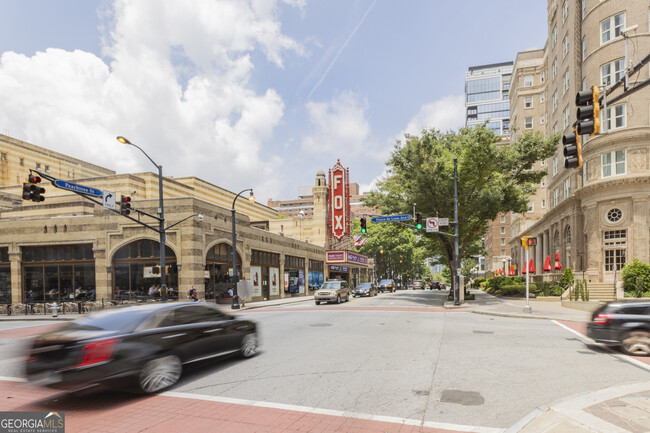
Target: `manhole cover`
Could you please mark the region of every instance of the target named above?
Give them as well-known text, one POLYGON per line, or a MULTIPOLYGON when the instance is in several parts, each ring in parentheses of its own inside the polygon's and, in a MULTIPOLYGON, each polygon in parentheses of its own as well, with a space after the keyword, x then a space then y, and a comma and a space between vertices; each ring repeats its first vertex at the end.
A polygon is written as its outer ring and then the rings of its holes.
POLYGON ((494 334, 494 332, 492 331, 484 331, 474 330, 473 333, 480 334, 494 334))
POLYGON ((429 391, 421 390, 417 391, 413 391, 415 395, 426 396, 430 394, 429 391))
POLYGON ((309 325, 312 327, 326 327, 333 326, 333 324, 329 323, 316 323, 309 325))
POLYGON ((484 404, 484 398, 478 392, 455 390, 443 390, 440 402, 459 404, 467 406, 476 406, 484 404))

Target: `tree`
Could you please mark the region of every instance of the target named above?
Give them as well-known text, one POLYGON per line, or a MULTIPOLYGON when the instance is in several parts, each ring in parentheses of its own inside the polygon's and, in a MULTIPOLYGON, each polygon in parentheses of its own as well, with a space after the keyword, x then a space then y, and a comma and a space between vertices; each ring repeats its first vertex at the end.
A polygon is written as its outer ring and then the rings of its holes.
MULTIPOLYGON (((554 154, 560 134, 546 137, 539 132, 521 134, 516 141, 506 145, 490 130, 481 126, 443 133, 434 129, 422 131, 420 136, 406 135, 404 141, 397 142, 387 163, 388 175, 378 183, 378 189, 371 192, 366 200, 367 205, 379 207, 384 214, 410 213, 414 202, 424 216, 454 217, 454 191, 453 160, 458 159, 459 245, 459 257, 469 257, 480 252, 481 246, 480 238, 486 231, 488 221, 496 218, 499 213, 514 212, 521 213, 527 211, 529 198, 547 172, 533 169, 533 164, 554 154)), ((452 275, 456 275, 454 256, 454 238, 440 233, 427 233, 423 231, 421 243, 427 250, 428 255, 443 255, 443 260, 451 269, 452 275)))
MULTIPOLYGON (((365 244, 356 250, 373 259, 376 253, 377 262, 375 266, 378 278, 386 277, 393 278, 407 276, 424 275, 426 267, 424 261, 426 256, 423 247, 417 245, 416 237, 412 229, 403 225, 391 223, 374 223, 367 221, 367 233, 363 236, 368 238, 365 244), (381 248, 384 253, 378 253, 381 248)), ((358 220, 353 220, 351 226, 351 232, 360 234, 360 224, 358 220)))

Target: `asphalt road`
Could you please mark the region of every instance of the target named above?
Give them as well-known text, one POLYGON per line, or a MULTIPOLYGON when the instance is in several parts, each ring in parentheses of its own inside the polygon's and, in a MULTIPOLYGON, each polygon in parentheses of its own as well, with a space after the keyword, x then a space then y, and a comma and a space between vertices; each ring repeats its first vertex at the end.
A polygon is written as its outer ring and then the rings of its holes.
MULTIPOLYGON (((604 350, 587 346, 566 329, 552 321, 494 317, 441 308, 447 292, 427 291, 390 292, 371 298, 357 298, 340 305, 315 305, 311 302, 244 311, 241 316, 257 321, 261 330, 262 351, 257 357, 247 360, 234 359, 192 366, 172 392, 268 403, 310 407, 349 413, 377 415, 464 426, 507 428, 537 407, 577 393, 597 390, 614 385, 648 380, 648 371, 622 361, 604 350)), ((4 337, 0 331, 0 364, 5 376, 20 375, 19 361, 24 339, 4 337)), ((0 323, 2 330, 16 324, 0 323)))

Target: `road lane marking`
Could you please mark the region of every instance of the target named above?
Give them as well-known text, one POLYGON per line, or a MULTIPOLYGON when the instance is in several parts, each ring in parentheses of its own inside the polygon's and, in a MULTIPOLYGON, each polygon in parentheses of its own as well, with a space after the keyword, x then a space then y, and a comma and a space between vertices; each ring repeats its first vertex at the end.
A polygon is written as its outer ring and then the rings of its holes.
POLYGON ((581 339, 584 342, 590 344, 595 345, 604 349, 612 355, 620 360, 625 361, 636 366, 646 370, 650 371, 650 365, 649 365, 630 356, 619 353, 610 347, 601 343, 596 342, 596 341, 565 325, 553 319, 552 322, 565 329, 571 332, 581 339))
POLYGON ((218 396, 213 396, 181 392, 168 391, 158 394, 162 396, 209 401, 221 403, 234 404, 283 410, 289 410, 298 412, 358 419, 372 421, 387 422, 399 424, 451 430, 462 432, 489 433, 503 433, 506 429, 500 428, 463 425, 420 420, 388 416, 359 413, 353 412, 294 405, 242 399, 218 396))

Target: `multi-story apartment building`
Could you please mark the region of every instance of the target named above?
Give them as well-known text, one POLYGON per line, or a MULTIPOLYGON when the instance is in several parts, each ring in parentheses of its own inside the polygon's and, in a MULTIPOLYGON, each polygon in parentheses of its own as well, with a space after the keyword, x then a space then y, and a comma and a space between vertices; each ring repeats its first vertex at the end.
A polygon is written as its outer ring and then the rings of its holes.
MULTIPOLYGON (((637 258, 646 263, 650 262, 649 208, 650 204, 650 107, 648 103, 650 90, 646 87, 601 110, 601 123, 607 131, 592 137, 583 137, 583 165, 581 169, 565 169, 562 143, 558 142, 556 154, 546 161, 547 176, 537 198, 546 202, 541 217, 536 221, 518 217, 521 223, 513 225, 511 244, 514 262, 522 265, 524 253, 519 240, 523 234, 537 237, 537 246, 530 252, 535 261, 537 278, 544 278, 542 267, 545 257, 559 254, 561 264, 581 273, 593 286, 611 287, 611 297, 615 296, 614 283, 620 280, 620 271, 625 264, 637 258)), ((513 101, 513 119, 533 118, 532 128, 548 133, 570 133, 576 116, 575 94, 593 85, 601 86, 601 94, 624 75, 626 68, 636 64, 650 52, 650 25, 648 3, 635 0, 604 1, 600 0, 548 0, 548 40, 541 56, 543 66, 529 71, 516 63, 514 75, 521 74, 533 75, 533 84, 539 80, 546 103, 543 124, 533 122, 543 114, 522 115, 521 101, 513 101), (627 63, 625 43, 627 37, 630 48, 627 63)), ((526 93, 524 84, 513 80, 513 98, 526 93)), ((632 78, 632 82, 648 78, 649 68, 647 64, 632 78)), ((609 98, 621 93, 619 88, 609 98)), ((552 271, 549 278, 559 278, 552 271)))
MULTIPOLYGON (((510 128, 510 102, 509 98, 511 75, 513 68, 513 62, 504 62, 500 63, 470 67, 466 75, 465 91, 466 97, 466 126, 470 127, 486 123, 486 127, 494 131, 496 135, 501 136, 503 145, 509 144, 510 128)), ((484 236, 483 244, 487 256, 479 256, 479 274, 501 268, 510 258, 510 245, 507 240, 510 236, 510 214, 500 214, 496 219, 488 223, 488 229, 484 236)))

